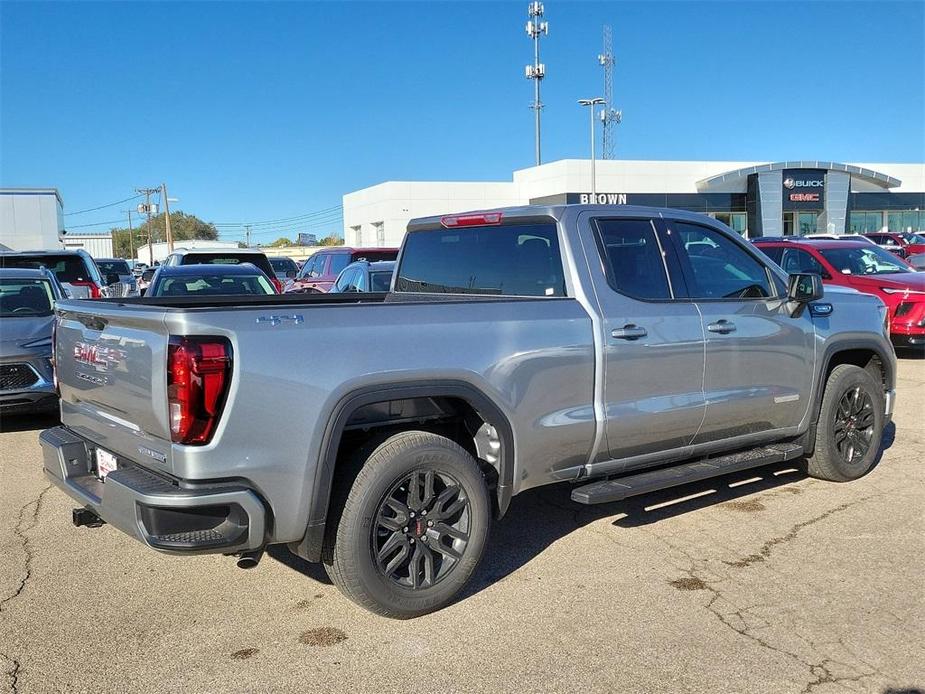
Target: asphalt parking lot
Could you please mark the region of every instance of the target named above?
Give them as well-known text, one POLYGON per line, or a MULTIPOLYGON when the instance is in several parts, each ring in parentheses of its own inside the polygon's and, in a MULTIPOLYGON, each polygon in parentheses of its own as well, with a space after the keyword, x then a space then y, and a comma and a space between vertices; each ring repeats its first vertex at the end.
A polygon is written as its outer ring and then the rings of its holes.
POLYGON ((706 692, 916 692, 925 686, 925 359, 900 360, 897 409, 879 465, 861 481, 840 485, 812 480, 782 464, 601 507, 581 508, 569 502, 567 486, 540 490, 516 497, 508 516, 497 525, 476 583, 461 601, 436 614, 404 623, 369 615, 339 595, 320 570, 276 551, 252 571, 241 571, 225 557, 174 558, 155 553, 111 529, 74 528, 70 521, 71 502, 43 478, 37 432, 54 422, 5 419, 0 444, 0 688, 13 692, 226 692, 237 691, 400 692, 511 691, 706 692))

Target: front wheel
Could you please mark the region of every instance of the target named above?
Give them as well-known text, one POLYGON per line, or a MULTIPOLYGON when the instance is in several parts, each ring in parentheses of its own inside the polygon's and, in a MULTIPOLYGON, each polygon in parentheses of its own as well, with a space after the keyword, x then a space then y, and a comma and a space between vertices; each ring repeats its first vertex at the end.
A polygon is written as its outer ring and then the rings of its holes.
POLYGON ((868 371, 853 365, 838 365, 830 374, 826 383, 818 420, 814 453, 807 461, 807 468, 810 475, 817 478, 840 482, 854 480, 864 475, 871 469, 878 454, 884 425, 884 397, 881 385, 868 371))
POLYGON ((448 604, 468 581, 483 555, 491 518, 491 506, 485 480, 474 458, 451 440, 431 433, 413 431, 399 433, 387 439, 366 458, 347 494, 341 515, 330 520, 323 556, 327 572, 335 584, 346 596, 373 612, 392 618, 410 618, 434 611, 448 604))

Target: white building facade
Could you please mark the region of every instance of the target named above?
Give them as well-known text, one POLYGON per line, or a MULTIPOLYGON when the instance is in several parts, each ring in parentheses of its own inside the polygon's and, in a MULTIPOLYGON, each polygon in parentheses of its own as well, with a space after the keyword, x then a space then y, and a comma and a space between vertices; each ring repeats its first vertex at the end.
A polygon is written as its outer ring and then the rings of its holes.
POLYGON ((61 238, 64 248, 69 250, 80 249, 84 250, 94 258, 109 258, 113 257, 113 244, 111 232, 103 232, 99 233, 89 233, 83 234, 69 233, 61 238))
POLYGON ((811 160, 776 162, 709 161, 651 161, 597 160, 595 172, 597 200, 591 200, 591 161, 567 159, 516 171, 509 182, 385 182, 343 196, 345 245, 361 247, 396 246, 401 243, 408 221, 416 217, 529 204, 575 204, 642 205, 685 209, 711 215, 748 237, 819 233, 859 233, 884 230, 925 230, 925 163, 848 164, 811 160))
POLYGON ((63 247, 59 237, 64 233, 63 206, 60 194, 56 188, 2 188, 0 192, 0 245, 16 251, 31 250, 59 249, 63 247))

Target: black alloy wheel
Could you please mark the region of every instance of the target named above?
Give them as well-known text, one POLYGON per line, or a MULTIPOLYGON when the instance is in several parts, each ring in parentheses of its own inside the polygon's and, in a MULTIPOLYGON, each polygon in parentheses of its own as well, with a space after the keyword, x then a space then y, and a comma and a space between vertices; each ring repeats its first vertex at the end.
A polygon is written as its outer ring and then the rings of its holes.
POLYGON ((850 465, 866 456, 872 443, 875 424, 875 419, 873 401, 869 393, 862 386, 858 385, 843 393, 836 410, 833 431, 834 442, 836 450, 843 460, 850 465))
POLYGON ((391 581, 404 588, 415 590, 434 586, 447 576, 461 558, 468 544, 470 519, 469 501, 457 480, 447 473, 428 469, 421 469, 413 471, 395 484, 379 505, 372 534, 373 551, 380 571, 391 581))

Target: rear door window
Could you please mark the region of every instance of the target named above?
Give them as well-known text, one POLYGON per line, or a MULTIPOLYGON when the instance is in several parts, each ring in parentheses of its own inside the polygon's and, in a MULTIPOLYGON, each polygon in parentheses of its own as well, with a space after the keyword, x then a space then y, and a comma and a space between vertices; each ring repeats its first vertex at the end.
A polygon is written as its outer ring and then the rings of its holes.
POLYGON ((675 245, 690 298, 696 300, 761 299, 773 296, 768 270, 759 260, 719 231, 699 225, 685 222, 669 222, 670 237, 675 245))
POLYGON ((556 224, 546 224, 465 227, 412 232, 407 235, 401 264, 397 272, 396 291, 401 292, 557 297, 566 296, 564 277, 556 224))
POLYGON ((672 295, 661 248, 652 221, 628 219, 608 220, 597 221, 600 246, 604 256, 605 272, 610 286, 618 292, 631 297, 650 300, 670 299, 672 295))

